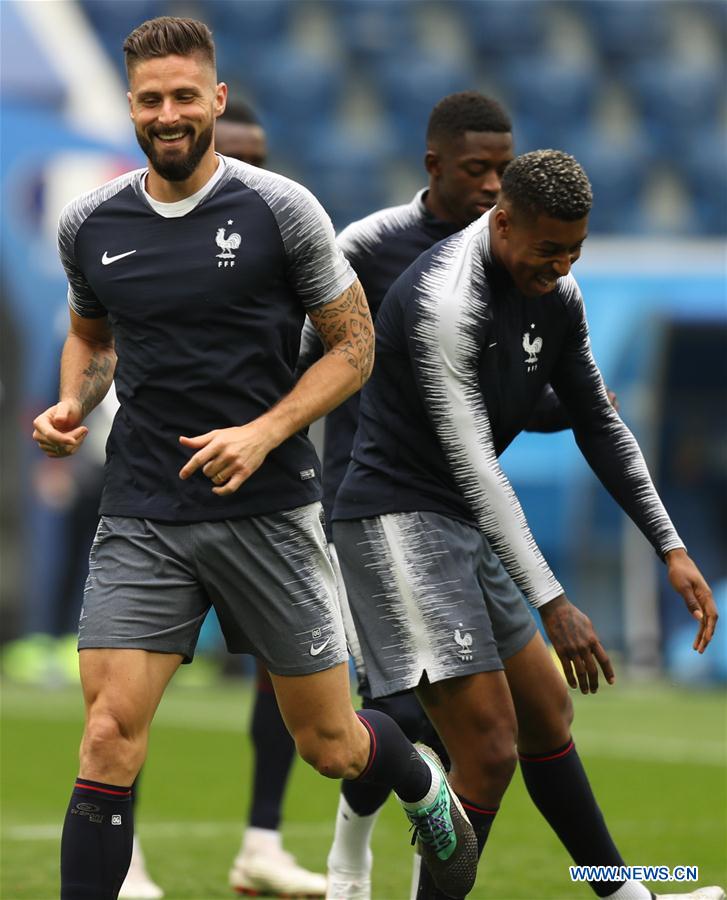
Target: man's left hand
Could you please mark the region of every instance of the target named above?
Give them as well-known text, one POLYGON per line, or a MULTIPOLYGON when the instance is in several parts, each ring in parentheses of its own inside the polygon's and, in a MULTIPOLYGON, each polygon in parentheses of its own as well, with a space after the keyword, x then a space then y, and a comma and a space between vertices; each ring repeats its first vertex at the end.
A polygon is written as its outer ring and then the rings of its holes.
POLYGON ((213 483, 212 492, 220 496, 232 494, 258 469, 272 448, 271 444, 265 439, 262 428, 254 422, 247 425, 214 430, 195 437, 180 436, 179 440, 182 445, 197 451, 182 468, 178 476, 185 481, 198 469, 213 483))
POLYGON ((718 614, 711 590, 695 564, 682 547, 668 552, 666 558, 668 577, 672 586, 683 598, 690 613, 700 623, 693 647, 697 651, 702 654, 714 635, 718 614))

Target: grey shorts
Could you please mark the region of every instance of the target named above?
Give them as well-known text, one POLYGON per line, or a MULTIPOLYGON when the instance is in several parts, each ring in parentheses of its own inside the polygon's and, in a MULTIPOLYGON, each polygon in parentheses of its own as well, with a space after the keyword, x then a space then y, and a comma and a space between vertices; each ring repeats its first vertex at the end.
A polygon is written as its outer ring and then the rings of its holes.
POLYGON ((348 659, 335 579, 321 518, 321 504, 315 503, 299 508, 251 518, 174 525, 127 517, 102 517, 90 554, 89 569, 79 627, 79 648, 130 648, 179 654, 191 662, 201 626, 210 607, 214 605, 229 651, 236 653, 253 653, 274 673, 281 675, 302 675, 330 668, 348 659))
POLYGON ((477 672, 503 669, 503 661, 524 648, 538 631, 525 599, 477 528, 429 511, 389 514, 367 519, 333 522, 334 540, 359 641, 368 686, 373 698, 416 687, 425 674, 431 683, 477 672))

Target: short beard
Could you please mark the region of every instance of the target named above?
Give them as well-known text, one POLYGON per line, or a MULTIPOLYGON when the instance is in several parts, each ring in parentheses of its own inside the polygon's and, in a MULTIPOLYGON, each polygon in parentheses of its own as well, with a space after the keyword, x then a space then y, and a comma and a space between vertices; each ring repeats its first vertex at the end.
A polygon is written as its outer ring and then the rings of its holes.
POLYGON ((137 129, 136 135, 139 145, 155 172, 166 180, 173 182, 183 182, 193 175, 211 144, 214 132, 214 123, 211 123, 208 128, 202 131, 185 157, 174 160, 163 161, 156 151, 154 143, 137 129))

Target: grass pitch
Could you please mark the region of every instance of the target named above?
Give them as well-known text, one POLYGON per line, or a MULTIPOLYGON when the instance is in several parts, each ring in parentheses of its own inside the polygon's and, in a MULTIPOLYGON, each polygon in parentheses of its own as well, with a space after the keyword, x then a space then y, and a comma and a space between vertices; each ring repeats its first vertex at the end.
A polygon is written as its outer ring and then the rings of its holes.
MULTIPOLYGON (((724 691, 694 692, 667 686, 632 687, 623 683, 589 698, 576 697, 575 739, 611 830, 628 864, 698 865, 701 884, 727 883, 727 695, 724 691)), ((250 752, 246 732, 252 694, 244 682, 236 681, 209 688, 172 687, 163 701, 154 726, 149 759, 143 779, 137 824, 151 872, 170 900, 205 900, 235 896, 227 886, 227 870, 238 848, 249 795, 250 752)), ((58 850, 60 826, 76 770, 76 752, 83 713, 79 688, 48 691, 2 684, 2 870, 0 896, 6 900, 51 900, 58 897, 58 850)), ((569 882, 569 857, 532 805, 516 773, 487 846, 472 900, 564 900, 593 897, 588 887, 569 882)), ((324 872, 339 788, 298 761, 286 797, 284 844, 308 867, 324 872)), ((374 836, 374 900, 407 900, 411 857, 404 816, 391 800, 380 817, 374 836)), ((687 891, 691 887, 651 883, 653 891, 687 891)))

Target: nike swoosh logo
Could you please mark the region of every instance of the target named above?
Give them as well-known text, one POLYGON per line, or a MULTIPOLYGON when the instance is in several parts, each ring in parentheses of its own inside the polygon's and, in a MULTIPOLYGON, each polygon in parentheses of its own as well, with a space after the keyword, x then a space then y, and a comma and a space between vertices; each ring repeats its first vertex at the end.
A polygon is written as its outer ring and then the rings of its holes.
POLYGON ((137 252, 136 250, 132 250, 113 256, 109 256, 107 251, 105 251, 101 260, 103 265, 105 266, 137 252))
POLYGON ((310 651, 310 656, 316 656, 320 654, 326 647, 330 643, 331 638, 330 637, 321 644, 317 646, 315 644, 311 644, 310 651))

